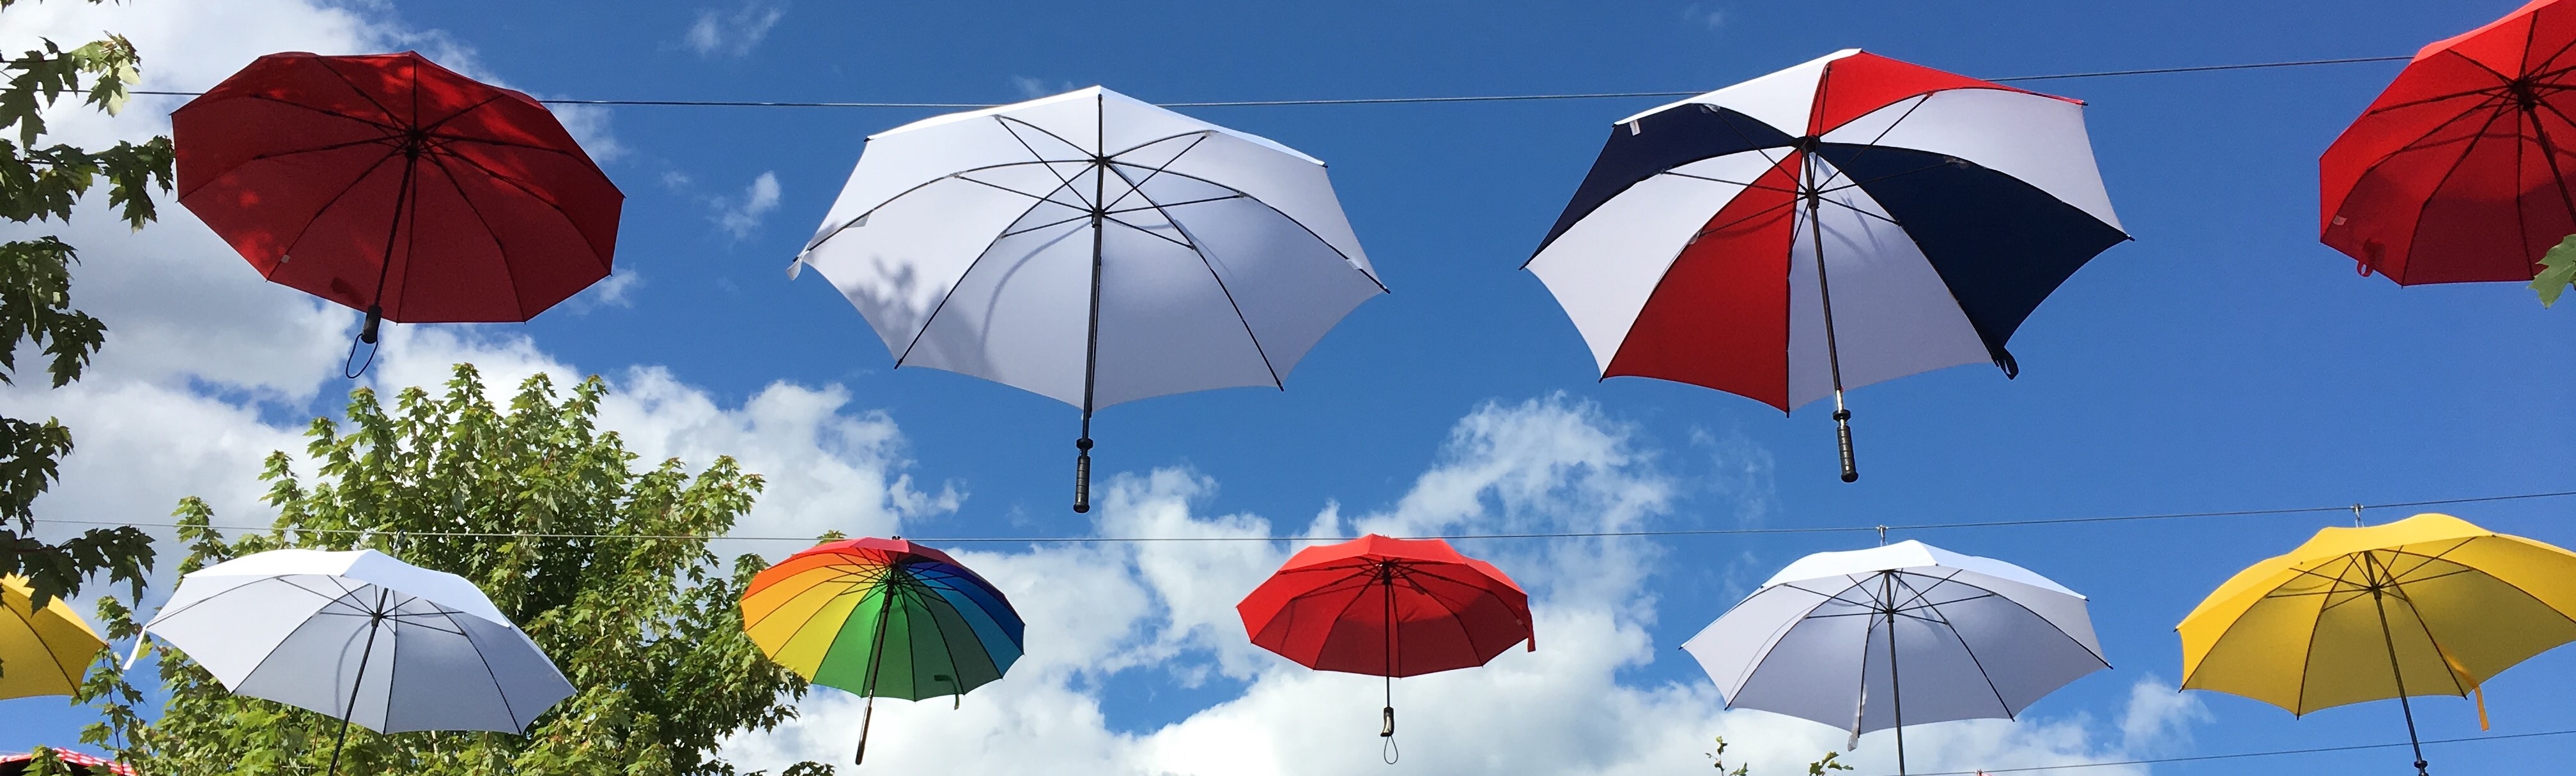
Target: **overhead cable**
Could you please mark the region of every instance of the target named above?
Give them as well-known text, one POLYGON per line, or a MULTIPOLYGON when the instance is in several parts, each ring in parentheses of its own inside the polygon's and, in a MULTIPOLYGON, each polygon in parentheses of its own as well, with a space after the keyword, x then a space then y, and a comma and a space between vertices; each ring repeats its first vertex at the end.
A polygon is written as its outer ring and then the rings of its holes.
MULTIPOLYGON (((2408 747, 2408 742, 2306 748, 2158 758, 2087 762, 2055 765, 1981 769, 1977 770, 1928 773, 1913 773, 1912 776, 1983 776, 1994 774, 2121 766, 2165 764, 2343 752, 2408 747)), ((2557 730, 2541 732, 2426 740, 2423 745, 2485 742, 2561 736, 2576 734, 2576 730, 2557 730)))
MULTIPOLYGON (((2363 510, 2421 507, 2576 496, 2576 491, 2550 492, 2367 504, 2263 509, 1985 521, 1805 527, 1441 534, 1398 538, 1468 540, 1620 538, 1887 532, 2060 525, 2326 513, 2359 513, 2363 510)), ((814 536, 786 536, 683 534, 624 534, 387 530, 363 528, 279 528, 275 526, 205 526, 213 530, 255 532, 278 530, 311 533, 394 534, 412 537, 774 541, 813 543, 814 536)), ((1356 538, 1348 536, 1267 535, 1222 535, 1218 536, 1128 536, 912 537, 913 541, 938 544, 1156 543, 1163 542, 1335 542, 1356 538)), ((82 525, 118 525, 151 528, 179 528, 181 524, 39 518, 36 522, 82 525)))
MULTIPOLYGON (((1686 97, 1701 94, 1707 90, 1661 91, 1353 98, 1211 101, 1159 103, 1164 107, 1177 108, 1418 104, 1686 97)), ((956 110, 994 107, 993 103, 933 102, 790 101, 550 98, 537 101, 552 105, 726 107, 942 109, 956 110)), ((2000 83, 2147 75, 2246 70, 2397 61, 2408 60, 2411 56, 2379 56, 2083 72, 2017 76, 1988 79, 2000 83)), ((132 90, 130 94, 162 96, 197 96, 203 92, 152 90, 132 90)))

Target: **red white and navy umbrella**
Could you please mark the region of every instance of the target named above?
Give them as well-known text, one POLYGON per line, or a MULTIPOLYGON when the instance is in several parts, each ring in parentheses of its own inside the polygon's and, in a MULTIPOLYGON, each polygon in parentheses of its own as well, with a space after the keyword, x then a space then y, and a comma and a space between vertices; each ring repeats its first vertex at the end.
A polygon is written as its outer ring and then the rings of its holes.
POLYGON ((1631 375, 1678 381, 1736 393, 1787 411, 1831 394, 1835 399, 1846 482, 1856 480, 1843 389, 1956 365, 1991 361, 2012 377, 2019 369, 2004 345, 2040 302, 2093 256, 2124 239, 2093 158, 2079 103, 1877 56, 1852 49, 1618 121, 1596 163, 1526 268, 1546 283, 1589 344, 1604 377, 1631 375))

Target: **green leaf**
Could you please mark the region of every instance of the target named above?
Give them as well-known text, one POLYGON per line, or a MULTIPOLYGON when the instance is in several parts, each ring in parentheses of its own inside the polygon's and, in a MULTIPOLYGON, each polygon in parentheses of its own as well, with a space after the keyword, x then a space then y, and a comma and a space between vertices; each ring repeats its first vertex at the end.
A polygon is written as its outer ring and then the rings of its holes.
POLYGON ((2537 293, 2545 307, 2553 306, 2563 292, 2576 282, 2576 235, 2571 235, 2546 252, 2540 262, 2544 269, 2538 273, 2530 285, 2537 293))

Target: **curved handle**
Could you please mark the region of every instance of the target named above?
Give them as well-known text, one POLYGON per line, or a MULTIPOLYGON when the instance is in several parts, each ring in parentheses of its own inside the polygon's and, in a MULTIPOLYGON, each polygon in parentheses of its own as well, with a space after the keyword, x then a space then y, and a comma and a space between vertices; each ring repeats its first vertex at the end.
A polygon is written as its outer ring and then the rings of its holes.
POLYGON ((1841 480, 1846 483, 1856 482, 1858 478, 1855 461, 1852 438, 1849 421, 1851 414, 1847 409, 1838 409, 1833 416, 1838 426, 1837 431, 1842 469, 1841 480))
POLYGON ((1087 513, 1090 507, 1089 491, 1090 483, 1091 457, 1088 452, 1093 446, 1093 441, 1086 436, 1078 439, 1075 445, 1079 451, 1077 459, 1075 491, 1075 498, 1072 510, 1077 513, 1087 513))

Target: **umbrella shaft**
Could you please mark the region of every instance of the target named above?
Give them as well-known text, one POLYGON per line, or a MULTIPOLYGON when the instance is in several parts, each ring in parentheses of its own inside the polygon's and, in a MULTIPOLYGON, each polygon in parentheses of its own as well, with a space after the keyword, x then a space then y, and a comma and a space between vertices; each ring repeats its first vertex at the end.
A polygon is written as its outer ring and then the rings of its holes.
POLYGON ((2415 765, 2420 776, 2426 776, 2428 764, 2422 753, 2419 739, 2411 712, 2411 705, 2403 684, 2402 671, 2393 640, 2393 632, 2389 626, 2382 593, 2374 588, 2371 593, 2382 627, 2384 640, 2390 659, 2392 674, 2401 708, 2408 730, 2415 765))
POLYGON ((344 749, 349 726, 354 715, 367 666, 371 659, 372 646, 378 632, 381 628, 383 608, 388 592, 379 587, 379 593, 376 612, 371 613, 367 638, 362 649, 361 662, 353 678, 350 696, 335 742, 333 755, 325 775, 334 775, 344 749))

